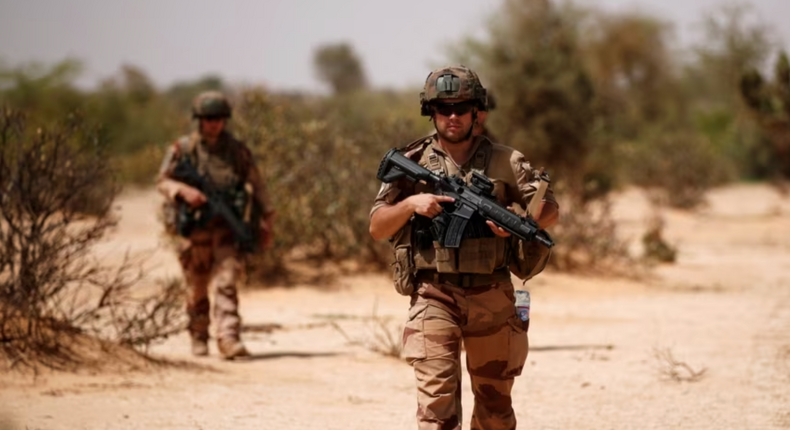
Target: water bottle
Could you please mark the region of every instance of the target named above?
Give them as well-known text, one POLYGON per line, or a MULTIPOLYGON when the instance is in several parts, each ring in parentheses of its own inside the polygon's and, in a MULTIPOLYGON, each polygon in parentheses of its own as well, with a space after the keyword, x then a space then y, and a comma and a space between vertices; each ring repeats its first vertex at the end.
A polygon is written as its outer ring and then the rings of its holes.
POLYGON ((528 291, 522 290, 515 290, 515 303, 516 313, 521 320, 525 322, 529 320, 530 306, 530 295, 528 291))

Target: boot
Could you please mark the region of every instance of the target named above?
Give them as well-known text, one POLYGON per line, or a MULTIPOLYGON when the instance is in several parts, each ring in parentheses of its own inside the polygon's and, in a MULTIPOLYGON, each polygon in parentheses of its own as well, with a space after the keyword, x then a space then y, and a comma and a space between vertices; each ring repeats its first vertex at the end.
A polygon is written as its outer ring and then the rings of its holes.
POLYGON ((191 351, 194 356, 208 356, 209 352, 207 339, 199 336, 191 336, 191 351))
POLYGON ((218 339, 218 347, 220 354, 224 359, 228 360, 232 360, 238 358, 250 357, 250 353, 239 339, 218 339))

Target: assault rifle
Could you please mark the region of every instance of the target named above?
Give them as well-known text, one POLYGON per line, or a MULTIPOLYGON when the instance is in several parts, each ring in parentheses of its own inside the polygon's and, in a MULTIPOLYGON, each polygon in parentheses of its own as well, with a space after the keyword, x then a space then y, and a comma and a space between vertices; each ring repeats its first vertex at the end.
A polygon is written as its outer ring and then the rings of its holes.
POLYGON ((223 219, 232 232, 239 251, 244 252, 253 252, 257 249, 256 231, 242 220, 227 203, 222 191, 218 190, 207 176, 200 175, 196 168, 188 157, 181 157, 170 175, 173 179, 199 189, 206 197, 206 203, 198 208, 192 208, 184 201, 179 202, 177 219, 178 233, 186 238, 196 226, 217 216, 223 219))
MULTIPOLYGON (((463 179, 455 176, 450 177, 433 173, 402 154, 396 149, 390 149, 382 160, 378 169, 377 178, 386 184, 404 178, 412 182, 420 181, 433 186, 436 194, 452 197, 455 201, 451 203, 442 203, 444 213, 448 214, 450 218, 448 225, 434 229, 443 233, 438 239, 445 248, 459 248, 463 234, 472 215, 476 213, 520 239, 527 241, 535 240, 547 247, 551 247, 555 244, 548 234, 531 218, 519 216, 501 205, 493 194, 493 183, 485 176, 473 171, 470 185, 466 184, 463 179)), ((436 227, 436 218, 433 225, 436 227)))

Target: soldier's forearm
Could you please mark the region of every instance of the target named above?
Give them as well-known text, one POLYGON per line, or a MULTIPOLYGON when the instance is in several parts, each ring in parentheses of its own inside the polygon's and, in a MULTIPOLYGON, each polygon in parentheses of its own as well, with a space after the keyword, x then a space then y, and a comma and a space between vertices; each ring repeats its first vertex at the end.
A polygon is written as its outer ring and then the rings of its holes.
POLYGON ((161 178, 157 183, 157 189, 167 198, 172 201, 175 200, 182 188, 187 185, 172 179, 166 178, 161 178))
POLYGON ((251 187, 251 191, 256 202, 263 210, 263 216, 269 216, 274 213, 269 196, 266 184, 261 175, 258 169, 255 165, 252 165, 245 182, 251 187))
POLYGON ((394 205, 386 205, 375 211, 371 217, 369 231, 372 237, 376 240, 386 239, 394 236, 409 220, 414 213, 414 208, 410 203, 409 198, 394 205))

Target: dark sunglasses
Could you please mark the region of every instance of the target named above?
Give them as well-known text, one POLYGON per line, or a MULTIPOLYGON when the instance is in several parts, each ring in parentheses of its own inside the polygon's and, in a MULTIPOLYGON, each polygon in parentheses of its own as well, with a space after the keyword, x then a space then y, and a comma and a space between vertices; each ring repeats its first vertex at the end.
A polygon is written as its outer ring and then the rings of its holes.
POLYGON ((225 117, 223 116, 202 116, 201 119, 208 122, 215 122, 220 121, 225 119, 225 117))
POLYGON ((475 107, 475 103, 470 101, 463 101, 465 102, 449 103, 435 103, 433 106, 435 112, 443 116, 449 117, 454 114, 457 116, 461 116, 466 114, 472 111, 475 107))

